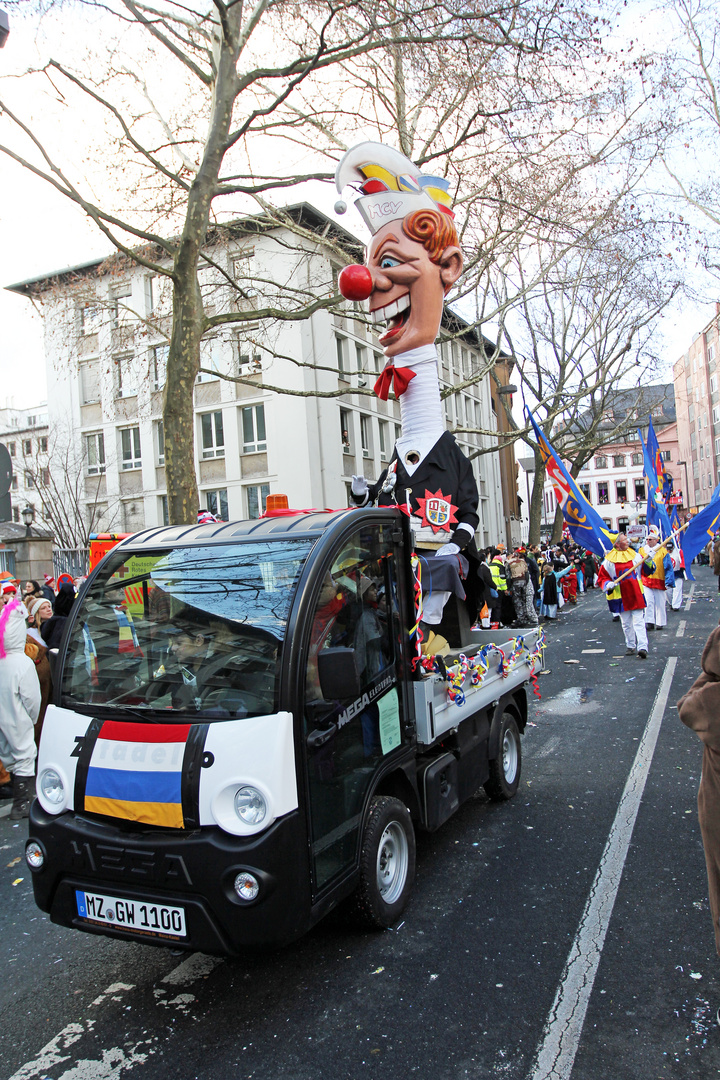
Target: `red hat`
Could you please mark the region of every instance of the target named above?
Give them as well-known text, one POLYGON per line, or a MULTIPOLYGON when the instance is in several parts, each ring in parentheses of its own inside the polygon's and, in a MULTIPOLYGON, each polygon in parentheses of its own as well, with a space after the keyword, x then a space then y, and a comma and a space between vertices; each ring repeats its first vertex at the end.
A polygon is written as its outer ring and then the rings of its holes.
POLYGON ((1 591, 3 595, 10 592, 14 593, 17 591, 17 587, 14 581, 8 580, 2 584, 1 591))

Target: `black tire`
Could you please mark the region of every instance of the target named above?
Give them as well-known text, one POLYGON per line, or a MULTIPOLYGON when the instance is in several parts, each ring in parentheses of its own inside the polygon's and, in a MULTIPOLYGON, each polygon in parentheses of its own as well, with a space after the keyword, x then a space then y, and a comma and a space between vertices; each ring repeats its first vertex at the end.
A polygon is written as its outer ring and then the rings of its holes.
POLYGON ((416 857, 415 835, 410 813, 401 801, 393 797, 379 796, 372 800, 363 835, 360 863, 360 881, 353 898, 354 917, 362 926, 386 929, 393 925, 402 913, 410 896, 415 875, 416 857))
POLYGON ((486 792, 493 801, 506 801, 516 794, 520 781, 522 757, 520 734, 514 717, 506 711, 501 717, 497 758, 489 761, 489 777, 483 786, 486 792))

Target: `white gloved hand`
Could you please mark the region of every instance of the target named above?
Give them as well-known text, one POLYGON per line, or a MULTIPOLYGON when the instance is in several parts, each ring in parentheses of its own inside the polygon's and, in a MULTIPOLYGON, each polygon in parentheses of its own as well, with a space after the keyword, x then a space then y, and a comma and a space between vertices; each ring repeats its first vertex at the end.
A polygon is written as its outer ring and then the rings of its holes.
POLYGON ((604 593, 606 594, 610 591, 615 587, 615 583, 612 581, 608 581, 603 584, 602 588, 604 593))
POLYGON ((353 495, 359 498, 366 496, 368 492, 368 486, 367 479, 363 476, 352 475, 351 491, 353 495))
POLYGON ((460 553, 460 546, 452 542, 449 542, 440 547, 436 552, 436 557, 443 556, 453 556, 460 553))

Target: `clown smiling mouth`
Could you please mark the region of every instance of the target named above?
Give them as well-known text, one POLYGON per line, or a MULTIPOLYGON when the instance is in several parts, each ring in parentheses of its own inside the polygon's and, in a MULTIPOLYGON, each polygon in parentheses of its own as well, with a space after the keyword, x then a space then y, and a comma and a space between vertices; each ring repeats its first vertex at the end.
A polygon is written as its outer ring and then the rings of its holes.
POLYGON ((406 293, 394 301, 380 308, 373 310, 370 314, 371 322, 375 324, 386 321, 388 328, 387 333, 397 332, 407 321, 410 315, 410 294, 406 293))

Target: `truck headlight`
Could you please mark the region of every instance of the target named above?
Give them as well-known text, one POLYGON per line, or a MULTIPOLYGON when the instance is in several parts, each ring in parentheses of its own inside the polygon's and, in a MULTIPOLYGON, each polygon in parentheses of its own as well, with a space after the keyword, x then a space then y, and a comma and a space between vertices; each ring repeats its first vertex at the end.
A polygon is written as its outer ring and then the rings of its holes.
POLYGON ((267 814, 267 805, 264 797, 258 789, 249 785, 245 785, 237 790, 234 797, 234 808, 237 815, 245 824, 252 826, 260 824, 265 818, 267 814))
POLYGON ((43 796, 50 804, 57 806, 65 801, 65 790, 63 781, 58 772, 53 769, 49 768, 43 771, 40 777, 40 789, 43 796))

